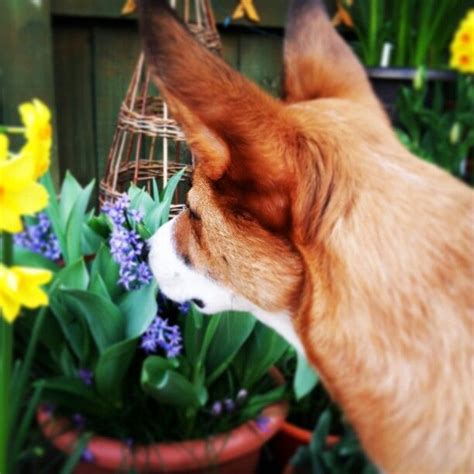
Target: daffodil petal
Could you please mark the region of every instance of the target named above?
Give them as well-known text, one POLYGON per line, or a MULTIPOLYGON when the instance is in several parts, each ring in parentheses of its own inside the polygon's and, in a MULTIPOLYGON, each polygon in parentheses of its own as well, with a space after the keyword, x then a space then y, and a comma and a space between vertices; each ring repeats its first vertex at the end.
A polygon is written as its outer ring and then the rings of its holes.
POLYGON ((4 134, 0 134, 0 162, 7 160, 8 154, 9 142, 8 137, 4 134))
POLYGON ((9 208, 8 209, 1 198, 0 200, 0 230, 5 231, 11 233, 17 233, 23 231, 23 224, 20 218, 20 215, 9 208))
POLYGON ((14 321, 14 319, 18 316, 20 308, 20 304, 14 300, 5 295, 0 291, 0 308, 1 314, 6 321, 10 323, 14 321))
POLYGON ((0 161, 0 185, 3 190, 18 190, 23 188, 30 182, 34 180, 35 165, 34 161, 30 155, 24 154, 25 155, 20 155, 8 160, 0 161))
POLYGON ((4 199, 5 207, 21 215, 31 215, 43 209, 47 206, 49 197, 45 188, 40 184, 32 181, 31 183, 19 191, 11 191, 5 194, 4 199))
POLYGON ((31 309, 40 306, 44 306, 48 304, 48 295, 44 291, 39 288, 29 285, 21 289, 19 301, 21 305, 31 309))
POLYGON ((47 283, 51 281, 53 275, 51 271, 43 269, 36 268, 30 267, 23 267, 15 266, 11 268, 11 271, 18 275, 22 279, 27 279, 33 284, 38 285, 42 285, 47 283))

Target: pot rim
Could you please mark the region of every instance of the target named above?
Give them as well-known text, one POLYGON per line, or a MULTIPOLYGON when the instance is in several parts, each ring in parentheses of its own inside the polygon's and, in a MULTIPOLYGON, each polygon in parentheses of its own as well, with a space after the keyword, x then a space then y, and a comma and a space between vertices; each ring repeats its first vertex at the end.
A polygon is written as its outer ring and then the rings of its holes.
MULTIPOLYGON (((280 431, 285 434, 294 438, 298 441, 304 444, 309 444, 311 440, 313 433, 309 430, 298 426, 290 422, 285 420, 282 425, 280 431)), ((328 435, 326 439, 327 446, 332 446, 336 444, 341 440, 340 436, 336 435, 328 435)))
MULTIPOLYGON (((399 67, 368 67, 366 70, 370 78, 391 79, 408 80, 412 80, 417 72, 417 68, 399 67)), ((453 81, 456 77, 456 72, 450 70, 436 69, 426 69, 426 79, 430 80, 453 81)))
MULTIPOLYGON (((170 471, 182 469, 190 465, 195 469, 208 467, 210 463, 221 464, 246 455, 259 449, 267 441, 276 434, 283 424, 288 411, 288 403, 284 401, 267 406, 259 416, 266 419, 264 428, 260 428, 255 418, 227 432, 211 436, 207 439, 201 439, 178 442, 155 443, 150 445, 137 445, 131 448, 122 441, 97 435, 93 436, 87 444, 87 448, 94 458, 94 463, 99 466, 110 469, 125 468, 147 468, 154 467, 170 471)), ((44 436, 59 450, 69 454, 73 452, 80 435, 79 431, 71 428, 71 422, 64 417, 56 418, 41 405, 37 411, 37 421, 44 436)), ((271 374, 278 384, 282 383, 283 378, 278 370, 272 370, 271 374)))

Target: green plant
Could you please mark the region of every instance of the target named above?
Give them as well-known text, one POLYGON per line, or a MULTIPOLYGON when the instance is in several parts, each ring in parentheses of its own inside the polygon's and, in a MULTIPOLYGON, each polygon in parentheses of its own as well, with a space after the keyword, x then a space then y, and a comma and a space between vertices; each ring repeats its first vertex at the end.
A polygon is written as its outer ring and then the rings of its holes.
POLYGON ((340 441, 330 447, 327 442, 328 435, 331 434, 331 428, 337 419, 341 420, 341 413, 333 406, 329 406, 321 415, 315 427, 310 444, 299 449, 291 461, 297 473, 328 474, 375 474, 379 471, 370 462, 364 453, 355 434, 348 424, 339 422, 342 427, 340 441))
POLYGON ((376 66, 380 64, 384 43, 390 43, 393 47, 393 60, 390 65, 401 67, 426 65, 432 67, 440 67, 447 64, 448 45, 457 24, 471 3, 467 0, 342 0, 342 5, 351 16, 358 41, 356 49, 363 63, 368 66, 376 66))
POLYGON ((402 87, 396 104, 399 121, 398 135, 403 143, 415 154, 430 162, 437 164, 453 174, 460 177, 464 176, 462 165, 467 161, 468 156, 473 156, 474 148, 474 77, 470 75, 458 75, 453 96, 450 100, 443 92, 440 84, 435 84, 433 97, 430 103, 427 98, 428 92, 428 85, 424 77, 425 71, 422 67, 418 72, 413 87, 402 87))
MULTIPOLYGON (((210 317, 204 316, 191 304, 177 305, 161 295, 146 269, 145 242, 168 217, 172 197, 182 172, 170 179, 167 187, 160 191, 155 184, 151 194, 134 186, 115 203, 104 206, 101 214, 87 215, 86 224, 93 235, 93 246, 83 244, 79 258, 65 260, 65 265, 55 273, 56 290, 51 294, 50 308, 40 335, 41 352, 35 360, 36 387, 42 387, 41 400, 53 406, 55 414, 67 416, 77 429, 144 444, 205 437, 228 430, 258 416, 263 408, 284 396, 285 387, 276 385, 267 372, 287 351, 288 346, 279 336, 255 320, 251 315, 228 312, 210 317), (84 257, 92 247, 98 249, 92 258, 84 257)), ((52 202, 60 208, 62 200, 78 194, 74 184, 63 185, 59 203, 52 202)), ((25 319, 18 335, 19 339, 29 337, 29 321, 25 319)))

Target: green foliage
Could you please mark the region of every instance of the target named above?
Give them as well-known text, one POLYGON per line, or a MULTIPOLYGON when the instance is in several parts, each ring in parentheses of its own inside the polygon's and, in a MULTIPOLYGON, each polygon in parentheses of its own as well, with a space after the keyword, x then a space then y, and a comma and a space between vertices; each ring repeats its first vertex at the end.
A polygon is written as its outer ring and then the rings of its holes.
MULTIPOLYGON (((183 351, 172 359, 160 353, 150 355, 140 348, 140 339, 156 316, 158 309, 156 283, 151 283, 132 291, 125 291, 119 283, 119 266, 113 259, 108 243, 114 225, 106 215, 87 213, 87 204, 92 188, 81 188, 71 175, 67 175, 58 201, 50 185, 51 201, 48 213, 59 238, 64 256, 64 267, 56 271, 55 287, 50 296, 50 306, 40 339, 43 348, 36 360, 42 399, 55 404, 58 413, 70 416, 80 412, 87 420, 86 429, 108 436, 120 438, 131 437, 142 443, 204 437, 227 430, 258 415, 265 406, 283 398, 286 388, 276 386, 267 372, 287 351, 287 343, 248 314, 228 312, 210 317, 204 316, 192 305, 186 315, 175 304, 159 295, 160 316, 181 327, 183 351), (212 404, 227 399, 237 400, 237 394, 244 387, 247 394, 234 408, 217 416, 212 414, 212 404), (89 385, 81 380, 80 372, 89 370, 94 378, 89 385), (85 259, 85 253, 92 245, 79 245, 79 240, 93 243, 94 255, 85 259), (76 234, 72 241, 69 233, 73 227, 76 234)), ((134 186, 129 188, 130 209, 141 211, 145 217, 139 224, 126 215, 126 224, 144 239, 149 238, 168 218, 172 198, 183 171, 170 178, 167 188, 161 190, 155 185, 152 195, 134 186)))
POLYGON ((84 189, 71 174, 67 171, 60 193, 60 198, 59 200, 49 172, 40 180, 49 192, 49 204, 45 211, 50 220, 54 233, 58 239, 64 262, 68 264, 75 261, 85 254, 84 248, 87 244, 88 253, 96 251, 96 249, 90 247, 91 242, 86 240, 87 231, 86 224, 88 217, 87 210, 94 184, 93 180, 84 189))
POLYGON ((424 69, 420 69, 419 73, 422 79, 417 86, 402 88, 396 104, 400 126, 398 133, 401 140, 412 152, 430 162, 437 164, 456 176, 461 177, 462 173, 461 163, 474 151, 474 77, 467 75, 459 75, 456 82, 454 98, 450 100, 443 92, 439 83, 434 84, 434 95, 430 104, 428 100, 428 84, 424 77, 424 69))
POLYGON ((356 49, 363 63, 368 66, 376 66, 380 64, 383 46, 387 42, 393 45, 393 57, 392 66, 403 67, 412 67, 424 65, 435 68, 445 66, 447 59, 448 45, 453 36, 457 25, 471 4, 469 0, 356 0, 352 2, 345 0, 341 3, 352 17, 358 41, 356 49))
POLYGON ((343 430, 340 436, 340 440, 334 445, 330 446, 327 441, 328 437, 331 433, 331 428, 334 421, 335 412, 328 407, 321 415, 313 432, 312 438, 308 447, 300 447, 290 463, 297 468, 298 472, 306 472, 314 474, 377 474, 377 469, 370 462, 365 455, 361 447, 353 430, 346 424, 343 425, 343 430))

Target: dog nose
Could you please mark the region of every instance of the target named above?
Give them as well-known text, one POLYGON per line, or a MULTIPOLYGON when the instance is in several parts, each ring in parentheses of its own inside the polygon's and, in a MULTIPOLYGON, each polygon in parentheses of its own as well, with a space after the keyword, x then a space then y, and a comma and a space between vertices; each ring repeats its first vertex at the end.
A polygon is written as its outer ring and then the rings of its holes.
POLYGON ((200 299, 196 298, 191 299, 191 300, 198 308, 203 309, 205 306, 204 302, 200 299))

